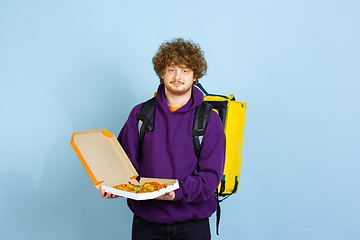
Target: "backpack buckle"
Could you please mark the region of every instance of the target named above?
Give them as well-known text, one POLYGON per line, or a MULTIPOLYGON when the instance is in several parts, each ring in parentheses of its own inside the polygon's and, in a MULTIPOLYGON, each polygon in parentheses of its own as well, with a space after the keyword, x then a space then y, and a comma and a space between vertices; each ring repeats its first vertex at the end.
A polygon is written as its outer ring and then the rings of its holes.
POLYGON ((192 132, 192 136, 203 136, 205 133, 205 129, 202 128, 202 129, 193 130, 192 132))

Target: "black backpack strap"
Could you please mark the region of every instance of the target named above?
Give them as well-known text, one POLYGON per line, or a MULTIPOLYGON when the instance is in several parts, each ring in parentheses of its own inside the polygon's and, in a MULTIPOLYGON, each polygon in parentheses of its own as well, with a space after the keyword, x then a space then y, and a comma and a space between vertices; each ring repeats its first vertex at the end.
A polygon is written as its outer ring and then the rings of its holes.
POLYGON ((198 158, 199 156, 202 145, 203 135, 204 137, 206 127, 208 123, 210 117, 212 106, 212 105, 206 102, 203 102, 197 106, 194 119, 192 135, 195 154, 198 158))
POLYGON ((150 121, 154 115, 155 112, 156 102, 155 96, 144 103, 143 103, 140 109, 140 111, 137 118, 138 122, 138 131, 140 143, 140 146, 142 146, 146 130, 147 128, 150 132, 154 130, 154 126, 152 125, 150 121))
POLYGON ((219 197, 216 193, 217 203, 216 218, 216 234, 219 235, 219 231, 220 219, 221 211, 220 204, 221 200, 220 202, 219 197))

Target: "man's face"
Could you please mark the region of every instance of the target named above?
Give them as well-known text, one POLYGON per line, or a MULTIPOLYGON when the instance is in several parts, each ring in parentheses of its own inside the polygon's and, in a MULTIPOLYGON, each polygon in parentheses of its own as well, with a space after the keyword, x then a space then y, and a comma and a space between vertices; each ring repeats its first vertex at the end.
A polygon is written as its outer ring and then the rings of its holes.
POLYGON ((193 83, 196 79, 194 77, 194 72, 190 69, 183 65, 177 66, 179 65, 169 65, 171 66, 167 66, 162 77, 164 82, 165 88, 168 92, 174 95, 181 95, 186 93, 190 90, 191 90, 193 83))

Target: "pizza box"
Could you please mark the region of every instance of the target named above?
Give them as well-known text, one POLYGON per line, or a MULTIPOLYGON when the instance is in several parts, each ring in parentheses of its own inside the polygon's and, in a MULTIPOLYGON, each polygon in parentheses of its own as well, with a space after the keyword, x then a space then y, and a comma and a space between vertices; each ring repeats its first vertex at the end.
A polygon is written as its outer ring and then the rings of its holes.
POLYGON ((104 129, 99 130, 92 130, 75 132, 72 136, 70 143, 91 179, 97 189, 101 191, 103 188, 107 192, 120 196, 136 200, 145 200, 155 198, 179 188, 178 180, 174 179, 140 178, 138 174, 125 152, 113 134, 104 129), (120 184, 131 183, 137 185, 146 183, 144 182, 158 182, 162 184, 168 184, 168 187, 161 189, 158 191, 147 193, 133 193, 113 188, 115 186, 120 184))

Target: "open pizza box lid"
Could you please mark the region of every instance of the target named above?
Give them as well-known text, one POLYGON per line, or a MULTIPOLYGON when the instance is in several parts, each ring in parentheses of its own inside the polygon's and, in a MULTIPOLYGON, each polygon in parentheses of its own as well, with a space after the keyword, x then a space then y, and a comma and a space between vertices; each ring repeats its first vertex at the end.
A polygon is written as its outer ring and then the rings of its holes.
POLYGON ((99 130, 92 130, 76 132, 73 135, 70 143, 97 189, 102 190, 103 188, 107 192, 120 196, 137 200, 141 200, 152 199, 179 188, 178 180, 174 179, 139 178, 138 174, 134 167, 121 146, 113 134, 104 129, 99 130), (120 184, 131 183, 136 185, 143 184, 146 182, 156 182, 169 185, 167 187, 154 192, 144 193, 133 193, 113 188, 115 186, 120 184))

